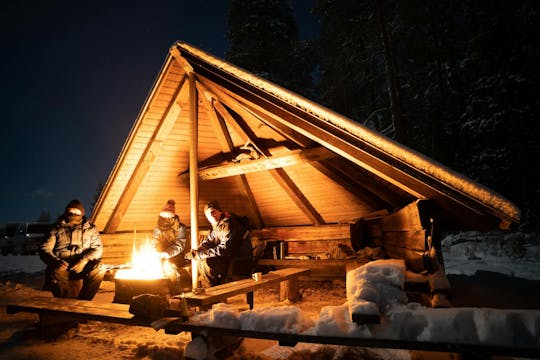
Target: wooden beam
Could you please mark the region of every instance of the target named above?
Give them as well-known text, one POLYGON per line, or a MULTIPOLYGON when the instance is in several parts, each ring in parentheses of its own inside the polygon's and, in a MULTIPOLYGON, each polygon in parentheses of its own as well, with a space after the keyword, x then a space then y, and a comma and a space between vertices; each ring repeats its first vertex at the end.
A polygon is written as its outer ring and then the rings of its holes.
POLYGON ((121 171, 128 161, 126 158, 128 151, 133 148, 139 130, 142 126, 143 120, 148 113, 153 99, 156 97, 167 78, 169 69, 173 67, 174 59, 168 57, 162 69, 168 69, 160 73, 155 85, 152 89, 140 113, 138 114, 137 119, 125 142, 124 147, 110 175, 109 174, 109 179, 105 184, 98 199, 97 200, 91 215, 90 221, 95 224, 98 214, 100 214, 110 196, 112 185, 118 178, 121 171))
MULTIPOLYGON (((333 134, 334 127, 328 124, 321 124, 329 128, 328 130, 304 118, 300 118, 284 109, 279 107, 279 112, 274 113, 261 105, 252 102, 231 90, 222 87, 202 77, 199 77, 210 89, 220 96, 221 101, 227 101, 227 105, 231 102, 237 102, 247 107, 261 118, 265 118, 273 119, 273 122, 281 124, 285 127, 289 127, 293 131, 326 147, 354 163, 364 168, 391 183, 397 187, 417 198, 425 198, 425 196, 403 182, 395 179, 405 176, 417 184, 418 180, 410 176, 399 169, 382 161, 371 154, 356 146, 348 143, 343 139, 333 134)), ((421 184, 424 188, 427 184, 421 184)))
POLYGON ((332 158, 337 156, 322 146, 317 148, 298 150, 292 150, 289 154, 278 156, 271 156, 266 159, 248 160, 238 163, 216 166, 200 169, 199 174, 200 178, 204 180, 208 180, 239 175, 279 168, 310 162, 323 160, 332 158))
POLYGON ((321 162, 311 162, 310 165, 342 187, 351 194, 367 205, 371 208, 376 208, 380 207, 381 199, 375 195, 367 191, 362 185, 361 179, 355 180, 351 179, 345 174, 341 174, 331 170, 332 169, 325 165, 321 162))
POLYGON ((162 145, 169 134, 181 113, 182 93, 182 88, 186 80, 186 76, 184 76, 176 89, 174 101, 171 102, 168 109, 164 114, 147 144, 124 189, 118 200, 116 205, 103 230, 104 233, 114 233, 116 230, 128 207, 147 173, 150 166, 155 159, 162 150, 162 145))
MULTIPOLYGON (((198 177, 198 100, 195 75, 192 71, 188 73, 189 83, 189 96, 190 118, 189 161, 189 166, 190 170, 189 174, 190 186, 190 199, 191 245, 191 249, 197 249, 199 245, 198 220, 198 202, 199 198, 198 177)), ((191 261, 192 271, 192 289, 198 289, 198 261, 195 259, 191 261)))
MULTIPOLYGON (((305 215, 318 225, 325 224, 324 220, 311 204, 294 182, 283 169, 277 168, 279 169, 270 169, 268 170, 278 183, 286 192, 305 215)), ((228 118, 232 126, 235 126, 237 131, 248 139, 264 156, 269 157, 271 156, 270 152, 260 144, 256 136, 247 125, 244 120, 240 115, 236 114, 236 117, 232 114, 218 101, 218 105, 217 109, 222 111, 224 116, 228 118)))
MULTIPOLYGON (((216 111, 213 105, 216 100, 215 96, 206 89, 203 84, 197 81, 197 86, 199 93, 203 94, 202 98, 204 106, 207 108, 212 125, 213 126, 221 146, 223 152, 232 152, 235 147, 224 120, 216 111)), ((258 209, 255 199, 248 181, 245 175, 241 174, 238 179, 242 194, 248 201, 250 205, 250 217, 254 222, 257 228, 264 228, 264 223, 263 219, 258 209)))
MULTIPOLYGON (((403 197, 408 195, 407 193, 396 187, 392 184, 382 181, 372 173, 361 167, 348 163, 348 160, 344 159, 341 161, 335 161, 331 162, 323 161, 320 163, 331 171, 330 172, 338 174, 339 177, 351 179, 354 185, 363 189, 368 193, 372 194, 388 205, 393 209, 403 205, 403 197), (404 195, 400 195, 402 191, 404 195)), ((414 201, 412 195, 410 201, 414 201)))
POLYGON ((286 173, 283 169, 279 168, 278 169, 270 170, 270 172, 273 177, 287 193, 293 201, 314 224, 319 225, 327 224, 326 223, 321 216, 315 209, 292 180, 286 173))

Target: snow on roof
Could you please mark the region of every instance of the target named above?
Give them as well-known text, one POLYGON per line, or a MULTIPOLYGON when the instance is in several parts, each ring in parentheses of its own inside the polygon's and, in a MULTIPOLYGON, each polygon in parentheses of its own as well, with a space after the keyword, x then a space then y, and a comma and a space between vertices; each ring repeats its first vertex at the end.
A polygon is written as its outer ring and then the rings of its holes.
POLYGON ((520 210, 509 200, 497 193, 477 183, 439 163, 358 123, 286 89, 246 71, 223 60, 213 56, 187 43, 178 41, 172 47, 178 46, 182 50, 186 51, 217 68, 238 78, 281 100, 286 102, 330 124, 355 136, 362 141, 429 175, 442 182, 507 215, 515 221, 520 221, 520 210))

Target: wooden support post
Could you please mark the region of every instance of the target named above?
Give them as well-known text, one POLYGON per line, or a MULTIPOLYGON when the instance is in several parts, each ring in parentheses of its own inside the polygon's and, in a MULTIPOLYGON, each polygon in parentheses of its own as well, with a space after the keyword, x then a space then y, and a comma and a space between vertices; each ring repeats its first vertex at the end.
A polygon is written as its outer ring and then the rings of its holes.
MULTIPOLYGON (((190 208, 191 230, 191 249, 197 249, 199 244, 198 223, 198 200, 199 196, 198 191, 198 104, 195 74, 190 71, 188 75, 189 86, 190 127, 189 152, 189 166, 190 170, 189 174, 190 184, 190 208)), ((191 262, 192 266, 192 288, 194 289, 198 288, 198 261, 193 259, 191 262)))
POLYGON ((298 280, 296 276, 291 277, 287 280, 280 282, 279 286, 280 288, 279 301, 283 301, 286 299, 292 302, 297 302, 301 300, 300 294, 298 290, 298 280))

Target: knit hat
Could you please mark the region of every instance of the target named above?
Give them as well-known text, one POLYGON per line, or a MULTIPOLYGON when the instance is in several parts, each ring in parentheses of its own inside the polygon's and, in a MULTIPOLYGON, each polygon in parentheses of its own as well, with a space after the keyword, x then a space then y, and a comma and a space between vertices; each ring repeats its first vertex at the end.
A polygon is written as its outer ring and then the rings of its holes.
POLYGON ((163 217, 173 217, 175 214, 175 202, 173 199, 169 199, 171 200, 168 200, 165 206, 163 207, 161 213, 160 211, 160 216, 163 217))
POLYGON ((218 202, 216 201, 211 201, 207 203, 204 208, 204 210, 205 214, 207 210, 211 208, 221 211, 221 209, 218 202))
POLYGON ((80 212, 79 216, 80 215, 84 216, 85 215, 85 211, 83 205, 80 200, 74 199, 69 202, 65 209, 65 211, 66 215, 69 211, 69 209, 78 209, 80 212))

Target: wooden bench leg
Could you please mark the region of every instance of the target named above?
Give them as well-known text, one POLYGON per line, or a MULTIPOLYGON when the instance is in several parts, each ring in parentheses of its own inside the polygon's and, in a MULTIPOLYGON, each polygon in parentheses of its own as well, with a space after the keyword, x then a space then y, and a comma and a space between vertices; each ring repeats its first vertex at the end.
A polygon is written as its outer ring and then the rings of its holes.
POLYGON ((280 290, 279 301, 283 301, 287 299, 292 302, 297 302, 301 300, 300 294, 298 290, 298 283, 296 275, 295 277, 291 277, 287 280, 280 282, 280 290))
POLYGON ((252 310, 254 306, 254 292, 250 292, 246 293, 246 300, 249 305, 249 309, 252 310))

